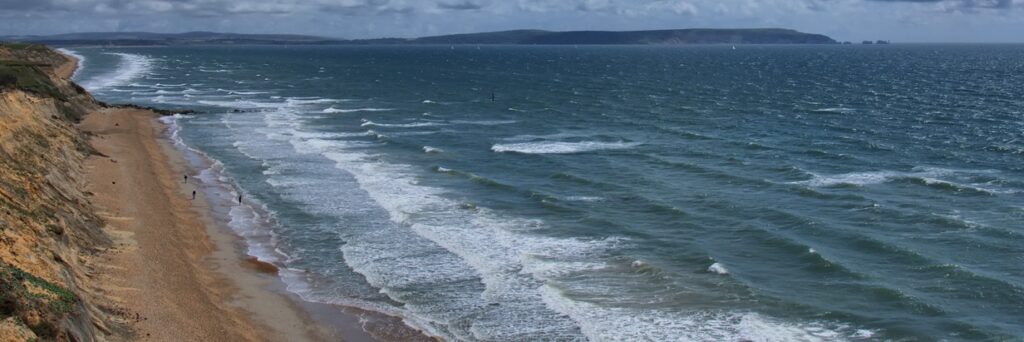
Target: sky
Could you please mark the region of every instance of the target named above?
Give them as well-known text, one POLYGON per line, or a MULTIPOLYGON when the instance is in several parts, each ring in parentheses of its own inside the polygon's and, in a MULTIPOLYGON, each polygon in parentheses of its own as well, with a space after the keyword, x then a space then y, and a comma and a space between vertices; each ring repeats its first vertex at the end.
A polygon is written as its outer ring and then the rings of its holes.
POLYGON ((208 31, 242 33, 290 33, 342 38, 410 37, 517 29, 576 30, 636 30, 690 28, 744 28, 777 27, 828 35, 834 39, 854 41, 883 39, 898 42, 1024 42, 1024 0, 0 0, 0 36, 85 32, 139 31, 171 33, 193 31, 208 31))

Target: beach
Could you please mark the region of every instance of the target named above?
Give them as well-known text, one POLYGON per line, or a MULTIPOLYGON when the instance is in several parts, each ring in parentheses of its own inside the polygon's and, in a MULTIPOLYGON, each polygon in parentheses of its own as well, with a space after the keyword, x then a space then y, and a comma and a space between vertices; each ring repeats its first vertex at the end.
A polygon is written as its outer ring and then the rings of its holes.
POLYGON ((208 206, 201 195, 190 199, 195 185, 184 183, 182 175, 191 173, 160 134, 162 128, 151 111, 132 109, 104 109, 86 116, 80 128, 91 135, 91 143, 101 154, 87 160, 89 179, 88 187, 107 224, 106 231, 115 241, 115 249, 105 257, 101 286, 111 298, 139 316, 134 325, 137 336, 159 341, 206 340, 283 340, 304 341, 337 340, 329 330, 315 324, 288 299, 265 288, 274 281, 273 266, 253 267, 243 260, 232 237, 217 229, 207 214, 208 206))
MULTIPOLYGON (((0 222, 28 222, 0 232, 18 248, 0 250, 0 286, 28 272, 52 290, 50 308, 77 303, 55 284, 82 294, 83 312, 112 313, 114 317, 79 315, 64 335, 170 340, 411 340, 395 330, 409 325, 441 339, 457 341, 590 340, 792 340, 1014 339, 1021 306, 1011 277, 984 272, 1014 270, 1023 179, 1015 163, 1018 143, 1008 101, 968 109, 956 104, 980 100, 976 94, 949 95, 936 81, 900 83, 900 89, 916 89, 934 104, 924 106, 871 71, 880 65, 914 73, 921 64, 893 64, 875 49, 843 47, 768 47, 756 51, 707 46, 674 49, 506 47, 454 52, 444 47, 185 47, 73 48, 85 66, 72 74, 84 91, 54 78, 57 91, 26 82, 0 99, 0 114, 16 113, 0 123, 0 162, 0 182, 0 222), (839 75, 801 64, 842 62, 857 72, 839 75), (752 75, 746 60, 759 60, 775 71, 752 75), (561 80, 551 81, 551 70, 579 64, 561 80), (775 93, 750 85, 732 88, 743 78, 771 86, 775 93), (957 297, 973 289, 985 289, 985 298, 957 297), (944 109, 985 110, 970 118, 944 109), (503 63, 523 72, 514 75, 491 66, 503 63), (953 121, 980 128, 970 132, 954 129, 953 121), (952 292, 930 287, 939 278, 952 292), (786 75, 797 75, 807 83, 788 83, 786 75), (891 134, 890 128, 923 136, 891 134), (60 271, 86 273, 72 279, 60 271), (97 259, 79 266, 84 254, 97 259)), ((948 61, 958 70, 970 70, 973 64, 947 56, 1020 56, 1020 48, 991 46, 982 51, 943 45, 952 55, 933 55, 927 47, 889 47, 918 61, 948 61)), ((0 65, 20 79, 35 80, 29 68, 52 60, 23 47, 31 62, 0 65)), ((25 307, 18 316, 40 336, 54 336, 25 307)), ((61 322, 61 309, 46 313, 61 322)), ((1003 62, 992 70, 1013 70, 1003 62)))
MULTIPOLYGON (((187 161, 169 139, 168 128, 153 110, 133 108, 102 108, 86 115, 78 128, 90 137, 89 143, 97 152, 86 160, 87 187, 100 216, 106 223, 105 230, 115 246, 93 263, 102 265, 94 285, 114 305, 131 328, 127 340, 180 341, 322 341, 429 340, 419 332, 404 325, 399 318, 350 307, 305 302, 285 291, 276 266, 244 254, 245 242, 217 220, 206 191, 195 167, 187 161)), ((71 77, 76 67, 65 64, 55 70, 60 77, 71 77)), ((69 60, 76 61, 75 57, 66 55, 69 60)))

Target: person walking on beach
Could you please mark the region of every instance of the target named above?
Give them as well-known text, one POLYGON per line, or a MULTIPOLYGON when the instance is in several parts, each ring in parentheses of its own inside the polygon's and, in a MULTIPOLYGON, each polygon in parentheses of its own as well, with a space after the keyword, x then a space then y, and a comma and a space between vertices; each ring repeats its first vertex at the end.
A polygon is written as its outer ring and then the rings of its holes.
POLYGON ((194 189, 192 192, 192 199, 193 201, 196 197, 196 192, 194 189))
POLYGON ((188 174, 184 175, 184 183, 186 183, 187 185, 188 179, 188 175, 186 175, 188 174))

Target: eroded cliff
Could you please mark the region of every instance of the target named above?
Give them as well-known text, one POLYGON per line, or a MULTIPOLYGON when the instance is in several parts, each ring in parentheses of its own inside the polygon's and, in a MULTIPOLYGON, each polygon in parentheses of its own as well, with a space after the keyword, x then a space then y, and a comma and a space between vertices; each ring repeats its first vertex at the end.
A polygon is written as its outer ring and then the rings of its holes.
POLYGON ((83 134, 73 125, 83 115, 100 107, 90 95, 69 80, 58 76, 60 68, 66 69, 73 60, 42 46, 0 46, 0 341, 67 340, 89 341, 97 339, 97 330, 107 330, 106 314, 95 305, 97 301, 86 285, 93 272, 90 257, 106 249, 110 243, 84 189, 84 160, 93 152, 83 134))

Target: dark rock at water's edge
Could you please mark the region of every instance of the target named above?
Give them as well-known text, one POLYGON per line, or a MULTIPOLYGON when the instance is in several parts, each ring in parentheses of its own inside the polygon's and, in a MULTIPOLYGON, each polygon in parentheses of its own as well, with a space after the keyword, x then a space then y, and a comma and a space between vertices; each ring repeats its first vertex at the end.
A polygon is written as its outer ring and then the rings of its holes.
POLYGON ((281 45, 456 45, 464 44, 481 45, 664 45, 691 44, 835 44, 839 43, 826 35, 806 33, 788 29, 774 28, 755 28, 751 29, 680 29, 637 31, 569 31, 559 32, 540 30, 517 30, 494 32, 447 35, 416 38, 389 38, 348 40, 315 36, 291 35, 242 34, 194 32, 171 34, 136 32, 79 33, 43 36, 14 36, 0 37, 1 40, 43 43, 53 45, 107 45, 128 46, 151 45, 165 46, 176 45, 215 45, 248 44, 281 45))
POLYGON ((108 104, 103 102, 97 101, 103 106, 109 108, 128 108, 144 110, 148 110, 156 113, 162 116, 168 116, 178 114, 196 114, 200 113, 191 109, 165 109, 139 105, 133 104, 108 104))

